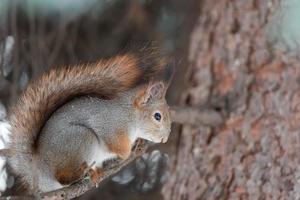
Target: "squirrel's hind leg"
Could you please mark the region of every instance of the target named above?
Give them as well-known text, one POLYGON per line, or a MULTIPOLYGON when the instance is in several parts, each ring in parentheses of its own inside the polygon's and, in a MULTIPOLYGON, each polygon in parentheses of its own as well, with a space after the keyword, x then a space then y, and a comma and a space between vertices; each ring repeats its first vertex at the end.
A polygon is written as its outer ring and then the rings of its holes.
POLYGON ((84 162, 76 169, 67 169, 69 168, 62 169, 58 171, 57 171, 55 176, 56 178, 61 184, 66 185, 70 185, 75 183, 79 181, 85 177, 88 173, 89 169, 91 169, 86 162, 84 162))

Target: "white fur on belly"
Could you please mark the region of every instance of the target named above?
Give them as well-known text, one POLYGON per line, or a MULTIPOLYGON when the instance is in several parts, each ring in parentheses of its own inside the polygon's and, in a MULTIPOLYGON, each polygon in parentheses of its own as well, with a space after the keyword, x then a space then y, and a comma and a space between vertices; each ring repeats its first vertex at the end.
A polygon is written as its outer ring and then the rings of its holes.
POLYGON ((95 167, 97 167, 101 168, 103 164, 104 161, 114 158, 117 156, 115 153, 110 152, 106 145, 103 141, 100 141, 100 144, 96 146, 94 150, 93 150, 91 163, 90 164, 94 163, 93 167, 91 168, 95 169, 95 167))
MULTIPOLYGON (((9 123, 5 121, 0 121, 0 149, 4 149, 8 147, 8 143, 10 138, 10 129, 11 127, 9 123)), ((7 173, 5 165, 6 165, 6 160, 4 157, 0 157, 0 192, 4 192, 6 190, 7 186, 7 173)))

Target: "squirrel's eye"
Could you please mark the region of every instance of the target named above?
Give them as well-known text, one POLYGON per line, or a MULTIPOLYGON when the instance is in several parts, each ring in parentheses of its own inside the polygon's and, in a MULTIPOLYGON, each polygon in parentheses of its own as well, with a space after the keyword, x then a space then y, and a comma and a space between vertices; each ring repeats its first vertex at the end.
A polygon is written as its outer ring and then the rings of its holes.
POLYGON ((154 118, 158 121, 162 120, 161 119, 161 114, 157 112, 154 114, 154 118))

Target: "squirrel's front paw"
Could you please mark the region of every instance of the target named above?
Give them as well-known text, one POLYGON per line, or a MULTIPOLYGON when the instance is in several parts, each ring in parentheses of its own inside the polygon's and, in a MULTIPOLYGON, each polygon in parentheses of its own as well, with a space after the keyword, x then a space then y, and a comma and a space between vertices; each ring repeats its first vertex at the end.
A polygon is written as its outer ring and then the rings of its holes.
POLYGON ((99 182, 100 183, 104 173, 103 174, 103 170, 101 168, 97 168, 95 169, 90 169, 89 171, 89 175, 90 179, 95 186, 98 187, 99 182))
POLYGON ((133 152, 138 155, 141 155, 145 153, 146 145, 147 141, 146 143, 146 140, 142 139, 137 139, 133 148, 133 152))

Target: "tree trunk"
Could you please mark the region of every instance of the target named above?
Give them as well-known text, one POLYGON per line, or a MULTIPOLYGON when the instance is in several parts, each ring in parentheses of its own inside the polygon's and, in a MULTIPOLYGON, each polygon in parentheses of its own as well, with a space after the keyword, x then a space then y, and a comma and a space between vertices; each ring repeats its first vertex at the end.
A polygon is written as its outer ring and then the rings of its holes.
POLYGON ((268 40, 267 27, 275 12, 280 2, 275 1, 239 0, 202 0, 201 9, 198 19, 190 36, 187 60, 182 66, 188 66, 186 92, 181 97, 181 104, 215 109, 223 114, 225 120, 224 124, 217 128, 211 128, 201 125, 196 126, 184 125, 171 138, 174 151, 171 155, 171 176, 165 185, 162 192, 166 199, 277 199, 300 199, 300 154, 300 68, 299 59, 285 52, 276 49, 268 40))

